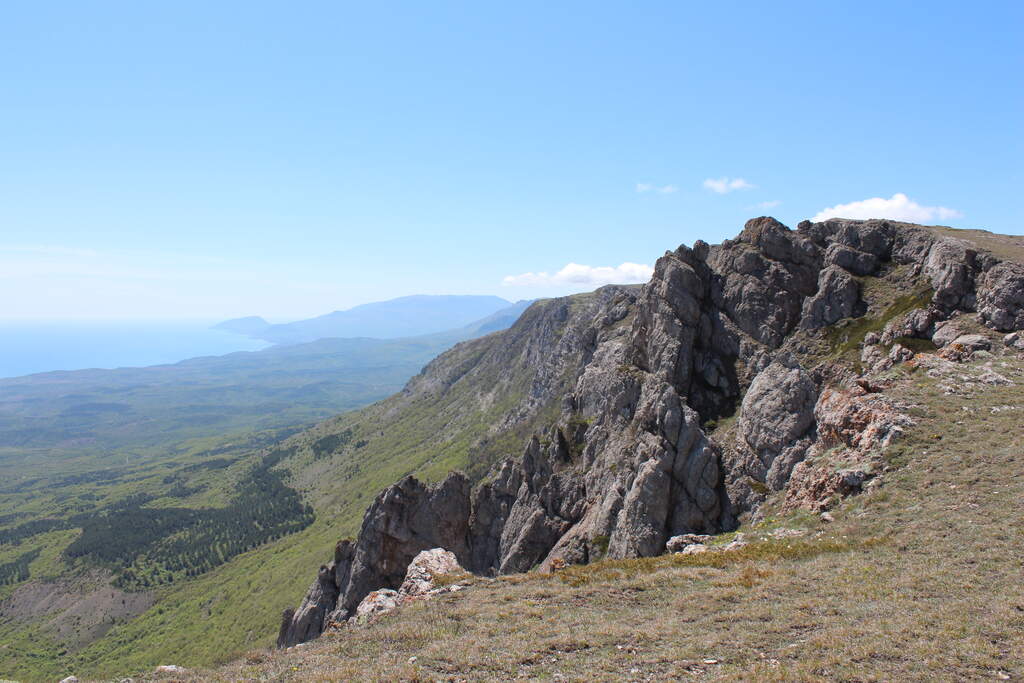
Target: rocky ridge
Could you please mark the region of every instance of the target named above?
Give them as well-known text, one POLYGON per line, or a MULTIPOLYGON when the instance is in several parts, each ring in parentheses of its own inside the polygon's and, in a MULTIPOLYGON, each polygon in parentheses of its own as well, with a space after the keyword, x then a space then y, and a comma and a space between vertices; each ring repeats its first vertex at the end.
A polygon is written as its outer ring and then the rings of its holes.
MULTIPOLYGON (((495 575, 600 559, 660 555, 675 536, 731 530, 771 492, 786 490, 787 505, 823 509, 831 498, 860 490, 875 475, 871 459, 906 423, 906 416, 870 385, 857 385, 861 373, 913 357, 914 340, 937 344, 944 340, 942 323, 966 311, 989 328, 1010 333, 1024 327, 1024 267, 923 227, 884 221, 803 222, 794 232, 769 217, 750 220, 737 238, 714 246, 701 242, 666 253, 657 263, 652 280, 641 289, 606 287, 583 315, 569 307, 548 306, 545 314, 527 314, 486 353, 535 367, 527 396, 506 419, 515 420, 557 397, 561 413, 546 431, 531 437, 521 457, 498 462, 476 487, 460 472, 431 487, 409 476, 382 492, 366 512, 358 539, 338 543, 333 561, 322 568, 299 609, 286 611, 278 643, 285 647, 317 637, 328 624, 352 618, 371 591, 401 588, 409 565, 420 551, 444 547, 470 572, 495 575), (838 472, 820 465, 824 453, 842 452, 851 466, 838 472), (917 292, 903 308, 877 295, 878 290, 917 292), (842 352, 847 347, 857 351, 852 363, 842 352), (877 322, 878 333, 859 324, 877 322), (734 423, 711 431, 715 421, 734 423), (556 345, 536 343, 554 335, 556 345)), ((468 370, 449 367, 444 354, 413 384, 444 392, 468 370)), ((969 349, 959 333, 947 343, 969 349)))

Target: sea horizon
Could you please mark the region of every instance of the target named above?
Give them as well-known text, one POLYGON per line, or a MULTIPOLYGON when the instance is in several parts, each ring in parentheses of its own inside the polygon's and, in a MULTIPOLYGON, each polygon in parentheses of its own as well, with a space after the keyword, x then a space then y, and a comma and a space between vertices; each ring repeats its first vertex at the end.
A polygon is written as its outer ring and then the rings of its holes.
POLYGON ((272 346, 270 342, 212 328, 222 320, 114 319, 0 319, 0 379, 48 372, 93 369, 109 369, 170 364, 201 356, 217 356, 239 351, 255 351, 272 346))

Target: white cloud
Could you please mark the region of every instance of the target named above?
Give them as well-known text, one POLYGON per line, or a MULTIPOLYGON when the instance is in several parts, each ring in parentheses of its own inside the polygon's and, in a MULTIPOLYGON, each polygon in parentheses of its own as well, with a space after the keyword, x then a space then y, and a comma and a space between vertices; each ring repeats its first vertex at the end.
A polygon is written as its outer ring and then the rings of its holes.
POLYGON ((530 272, 503 277, 503 284, 507 286, 577 286, 596 287, 607 284, 631 284, 648 282, 653 272, 653 268, 647 265, 626 262, 616 267, 604 266, 592 266, 570 263, 554 274, 546 272, 530 272))
POLYGON ((781 200, 770 200, 761 202, 749 208, 758 209, 769 209, 774 208, 782 204, 781 200))
POLYGON ((743 190, 752 189, 757 187, 742 178, 736 178, 723 177, 719 178, 709 178, 703 181, 703 187, 718 194, 725 194, 737 190, 743 190))
POLYGON ((655 192, 663 194, 671 194, 677 192, 678 188, 674 185, 670 184, 662 186, 658 186, 650 183, 637 183, 635 187, 637 193, 642 193, 655 192))
POLYGON ((880 218, 919 223, 928 223, 938 220, 946 220, 962 217, 962 213, 957 210, 940 206, 923 206, 915 202, 902 193, 897 193, 888 199, 877 197, 826 208, 815 215, 811 220, 816 222, 832 218, 865 219, 880 218))

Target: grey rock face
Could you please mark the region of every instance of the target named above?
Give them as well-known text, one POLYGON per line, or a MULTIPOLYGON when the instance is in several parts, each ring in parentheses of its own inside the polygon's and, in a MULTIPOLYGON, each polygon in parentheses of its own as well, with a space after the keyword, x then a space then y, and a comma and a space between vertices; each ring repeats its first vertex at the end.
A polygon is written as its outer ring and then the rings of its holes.
POLYGON ((499 465, 491 480, 481 484, 475 492, 470 521, 471 554, 469 566, 490 573, 497 570, 495 559, 501 556, 502 534, 523 482, 522 469, 512 460, 506 460, 499 465))
POLYGON ((835 265, 857 276, 870 275, 876 272, 880 265, 880 258, 874 254, 861 251, 841 243, 833 242, 825 252, 824 261, 827 266, 835 265))
POLYGON ((717 248, 712 248, 708 261, 716 276, 714 290, 715 303, 740 330, 762 344, 776 349, 800 320, 803 298, 815 294, 821 260, 820 249, 810 241, 769 217, 749 220, 737 240, 728 240, 717 248))
MULTIPOLYGON (((803 222, 799 224, 798 231, 823 248, 829 248, 834 244, 846 249, 869 254, 882 261, 893 259, 898 230, 891 222, 884 220, 855 221, 840 219, 830 219, 819 223, 803 222)), ((835 259, 834 263, 848 269, 846 265, 835 259)))
POLYGON ((277 647, 287 647, 316 638, 323 632, 326 615, 333 610, 337 601, 338 589, 334 582, 333 568, 323 565, 298 610, 285 610, 277 641, 277 647))
POLYGON ((818 393, 815 383, 791 356, 783 355, 758 375, 746 393, 740 411, 738 432, 744 443, 756 457, 748 459, 746 469, 748 475, 776 490, 781 489, 795 464, 802 459, 810 442, 809 436, 814 424, 814 408, 818 393))
POLYGON ((929 251, 923 267, 924 274, 930 279, 934 290, 933 302, 949 310, 959 309, 974 310, 975 294, 974 281, 978 270, 977 253, 960 240, 943 238, 936 240, 929 251))
POLYGON ((892 364, 887 355, 883 347, 877 344, 866 344, 862 349, 860 358, 863 367, 867 368, 870 372, 879 372, 889 368, 892 364))
POLYGON ((427 487, 411 475, 382 492, 366 512, 352 558, 347 584, 339 586, 338 608, 353 610, 370 591, 382 588, 398 589, 404 579, 408 566, 420 551, 440 547, 452 551, 465 567, 470 558, 468 542, 470 484, 462 473, 453 473, 436 487, 427 487))
POLYGON ((853 317, 858 310, 864 308, 860 300, 860 288, 856 280, 847 272, 841 268, 833 265, 822 270, 818 280, 818 290, 816 294, 805 299, 802 308, 801 326, 805 328, 818 328, 833 324, 841 319, 853 317))
POLYGON ((997 330, 1006 332, 1024 329, 1024 266, 1016 263, 1004 262, 994 266, 987 272, 982 280, 978 300, 978 313, 983 322, 997 330))
POLYGON ((892 364, 895 364, 911 360, 914 356, 914 352, 910 349, 900 344, 896 343, 891 348, 888 357, 892 364))
POLYGON ((919 226, 882 220, 855 221, 832 219, 819 223, 802 222, 797 231, 819 247, 826 250, 824 262, 847 270, 855 275, 873 273, 871 262, 850 251, 869 254, 878 258, 880 264, 888 260, 913 267, 915 272, 930 282, 933 289, 932 308, 946 316, 958 311, 977 312, 980 320, 992 328, 1006 332, 1024 328, 1024 264, 1008 261, 1000 261, 989 253, 977 250, 964 240, 945 236, 919 226))

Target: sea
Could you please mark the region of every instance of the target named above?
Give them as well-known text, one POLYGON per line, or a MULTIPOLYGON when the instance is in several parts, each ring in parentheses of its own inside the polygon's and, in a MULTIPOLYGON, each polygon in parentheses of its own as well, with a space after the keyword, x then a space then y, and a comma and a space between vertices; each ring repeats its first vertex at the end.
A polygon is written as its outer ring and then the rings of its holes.
POLYGON ((221 355, 237 351, 255 351, 271 345, 267 342, 212 328, 217 321, 0 321, 0 377, 13 377, 49 371, 100 368, 138 367, 172 363, 199 356, 221 355))

